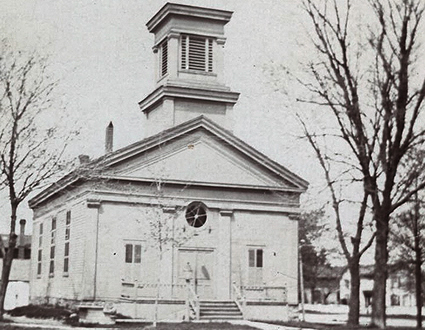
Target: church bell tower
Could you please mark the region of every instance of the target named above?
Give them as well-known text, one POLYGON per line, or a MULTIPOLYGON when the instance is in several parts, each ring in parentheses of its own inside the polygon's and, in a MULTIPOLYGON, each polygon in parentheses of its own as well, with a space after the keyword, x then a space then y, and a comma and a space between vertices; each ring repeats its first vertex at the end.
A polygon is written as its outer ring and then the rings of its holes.
POLYGON ((233 107, 239 97, 239 93, 232 92, 223 82, 223 49, 226 39, 224 35, 224 27, 230 20, 232 12, 228 11, 177 4, 167 3, 147 22, 147 28, 155 37, 153 50, 155 54, 156 89, 138 104, 145 115, 147 135, 152 135, 201 115, 208 117, 226 129, 231 130, 233 125, 232 113, 233 107))

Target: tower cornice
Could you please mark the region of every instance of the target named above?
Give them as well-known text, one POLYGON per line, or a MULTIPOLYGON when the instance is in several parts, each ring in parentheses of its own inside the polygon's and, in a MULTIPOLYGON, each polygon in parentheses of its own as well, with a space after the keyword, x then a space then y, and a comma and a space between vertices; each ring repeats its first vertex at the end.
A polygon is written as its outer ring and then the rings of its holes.
POLYGON ((186 5, 171 3, 167 3, 150 19, 146 25, 149 31, 154 33, 160 24, 166 19, 170 16, 183 16, 198 17, 203 19, 207 19, 216 21, 220 21, 224 24, 230 21, 233 12, 229 11, 186 5))
POLYGON ((217 88, 188 88, 184 86, 170 85, 164 85, 166 86, 161 86, 156 89, 149 95, 139 103, 140 108, 146 115, 154 108, 157 103, 166 98, 173 98, 190 99, 224 103, 234 105, 237 101, 239 97, 239 93, 217 88))

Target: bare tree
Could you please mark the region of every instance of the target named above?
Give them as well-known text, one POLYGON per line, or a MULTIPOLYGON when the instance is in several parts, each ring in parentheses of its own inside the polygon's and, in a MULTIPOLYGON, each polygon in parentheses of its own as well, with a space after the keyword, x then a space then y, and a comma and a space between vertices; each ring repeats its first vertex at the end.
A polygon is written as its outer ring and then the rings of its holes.
POLYGON ((359 325, 360 307, 360 260, 362 256, 372 244, 375 234, 371 235, 365 244, 362 245, 362 238, 366 220, 367 206, 369 196, 369 192, 364 192, 362 198, 359 202, 349 201, 348 202, 356 205, 357 213, 355 235, 347 237, 350 230, 344 229, 344 224, 353 220, 343 216, 343 204, 347 202, 342 193, 341 185, 347 185, 347 181, 343 179, 343 175, 339 173, 333 176, 331 171, 332 165, 335 165, 328 154, 324 154, 315 136, 307 130, 307 128, 304 124, 305 135, 314 150, 325 175, 326 184, 331 196, 331 203, 335 218, 338 239, 344 256, 347 262, 347 267, 349 271, 351 280, 350 285, 350 292, 348 322, 349 325, 359 325))
MULTIPOLYGON (((304 0, 304 7, 312 22, 312 43, 316 51, 315 57, 308 66, 311 79, 301 81, 313 97, 303 100, 327 110, 335 129, 331 132, 337 145, 341 142, 346 146, 341 150, 333 150, 329 158, 326 153, 334 146, 330 144, 315 149, 325 173, 329 171, 330 160, 343 166, 352 175, 353 181, 360 183, 362 190, 357 222, 357 234, 352 238, 353 252, 350 257, 348 251, 343 247, 352 267, 357 268, 360 251, 358 247, 364 214, 370 206, 376 230, 374 292, 372 304, 372 324, 384 328, 386 322, 385 303, 387 270, 389 225, 392 213, 411 199, 414 194, 425 187, 425 181, 412 185, 415 172, 405 158, 414 147, 423 148, 425 131, 421 124, 425 91, 425 80, 419 66, 422 62, 419 40, 424 4, 422 0, 367 0, 367 9, 372 15, 362 16, 368 22, 358 23, 353 18, 354 6, 366 5, 360 2, 329 0, 304 0)), ((335 195, 332 200, 337 214, 341 200, 335 195)), ((318 146, 317 135, 310 132, 310 144, 318 146)), ((332 189, 334 178, 327 177, 328 186, 332 189)), ((349 322, 356 322, 356 316, 350 313, 349 322)))
MULTIPOLYGON (((38 188, 53 176, 57 174, 62 165, 61 158, 64 148, 56 149, 50 149, 59 136, 56 128, 51 125, 51 113, 53 102, 52 95, 57 84, 48 75, 47 61, 34 53, 29 53, 14 51, 3 41, 0 57, 0 188, 7 190, 10 208, 9 233, 8 242, 3 242, 0 235, 0 247, 3 257, 3 264, 0 289, 0 319, 2 319, 4 310, 4 301, 17 242, 17 236, 15 232, 18 209, 22 203, 34 189, 38 188)), ((65 146, 62 141, 60 146, 65 146)))
POLYGON ((154 249, 157 255, 156 258, 158 264, 157 268, 158 272, 156 287, 155 306, 155 312, 153 325, 156 326, 158 319, 158 307, 161 285, 161 272, 164 253, 176 247, 180 246, 189 240, 191 236, 190 232, 185 231, 183 227, 176 225, 176 220, 182 210, 176 206, 173 198, 167 197, 164 193, 164 184, 160 178, 154 181, 152 185, 155 189, 155 193, 152 198, 152 202, 147 208, 143 209, 143 219, 140 219, 140 224, 148 224, 148 229, 146 235, 147 248, 154 249))
POLYGON ((399 264, 403 265, 405 269, 413 268, 411 273, 414 273, 415 283, 416 305, 417 309, 416 318, 416 325, 418 329, 422 329, 422 307, 423 303, 422 298, 422 266, 425 261, 425 252, 423 247, 425 246, 425 221, 421 214, 422 204, 418 197, 418 194, 415 194, 411 208, 395 216, 394 222, 391 227, 391 238, 394 248, 397 252, 396 261, 399 264))

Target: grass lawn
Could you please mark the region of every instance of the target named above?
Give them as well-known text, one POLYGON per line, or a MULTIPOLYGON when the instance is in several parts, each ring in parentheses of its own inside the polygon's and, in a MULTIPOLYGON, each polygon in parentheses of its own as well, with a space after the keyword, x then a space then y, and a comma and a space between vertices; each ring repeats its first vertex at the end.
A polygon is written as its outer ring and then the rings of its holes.
POLYGON ((57 329, 53 327, 52 328, 48 328, 42 327, 44 328, 36 327, 25 327, 12 325, 8 324, 0 323, 0 329, 5 330, 22 330, 26 329, 39 330, 57 330, 57 329))
MULTIPOLYGON (((349 327, 345 325, 340 325, 324 324, 305 322, 270 322, 270 323, 279 325, 284 326, 300 328, 300 329, 304 328, 324 330, 383 330, 381 329, 368 326, 349 327)), ((415 327, 387 327, 384 329, 391 330, 412 330, 417 328, 415 327)))
MULTIPOLYGON (((160 330, 224 330, 253 330, 258 328, 251 327, 244 325, 233 325, 229 323, 159 323, 155 329, 151 323, 147 324, 142 324, 122 324, 111 326, 96 326, 97 329, 101 328, 110 329, 144 329, 149 330, 153 329, 160 330)), ((0 323, 0 329, 9 330, 22 330, 26 329, 39 330, 43 329, 46 330, 56 330, 55 327, 48 328, 19 326, 11 324, 4 323, 0 323)), ((86 328, 90 330, 91 326, 86 328)), ((71 326, 69 329, 73 329, 71 326)))
MULTIPOLYGON (((210 323, 158 323, 156 328, 153 327, 151 323, 121 324, 110 326, 97 326, 96 329, 130 329, 151 330, 155 329, 159 330, 252 330, 257 328, 244 325, 235 325, 228 323, 218 323, 212 322, 210 323)), ((305 328, 326 330, 324 329, 333 330, 375 330, 375 328, 365 327, 359 327, 355 328, 342 325, 317 324, 305 322, 304 323, 293 322, 289 323, 274 323, 284 326, 295 327, 299 329, 305 328)), ((29 329, 36 330, 58 330, 54 326, 45 328, 37 327, 33 327, 19 326, 8 323, 0 323, 0 329, 9 330, 25 330, 29 329)), ((388 327, 387 330, 411 330, 416 329, 413 327, 388 327)), ((87 327, 88 330, 92 327, 87 327)), ((69 329, 73 329, 71 326, 69 329)))

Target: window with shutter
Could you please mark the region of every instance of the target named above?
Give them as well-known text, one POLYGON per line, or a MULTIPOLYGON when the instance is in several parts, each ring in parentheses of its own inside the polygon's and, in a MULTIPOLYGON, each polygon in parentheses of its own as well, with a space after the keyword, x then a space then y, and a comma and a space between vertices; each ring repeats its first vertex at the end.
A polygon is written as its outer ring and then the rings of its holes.
POLYGON ((166 41, 162 42, 159 48, 160 56, 160 75, 161 77, 165 76, 168 72, 168 40, 164 40, 166 41))
POLYGON ((186 70, 191 70, 209 72, 213 72, 213 40, 209 38, 187 35, 183 35, 181 38, 181 69, 186 70))

